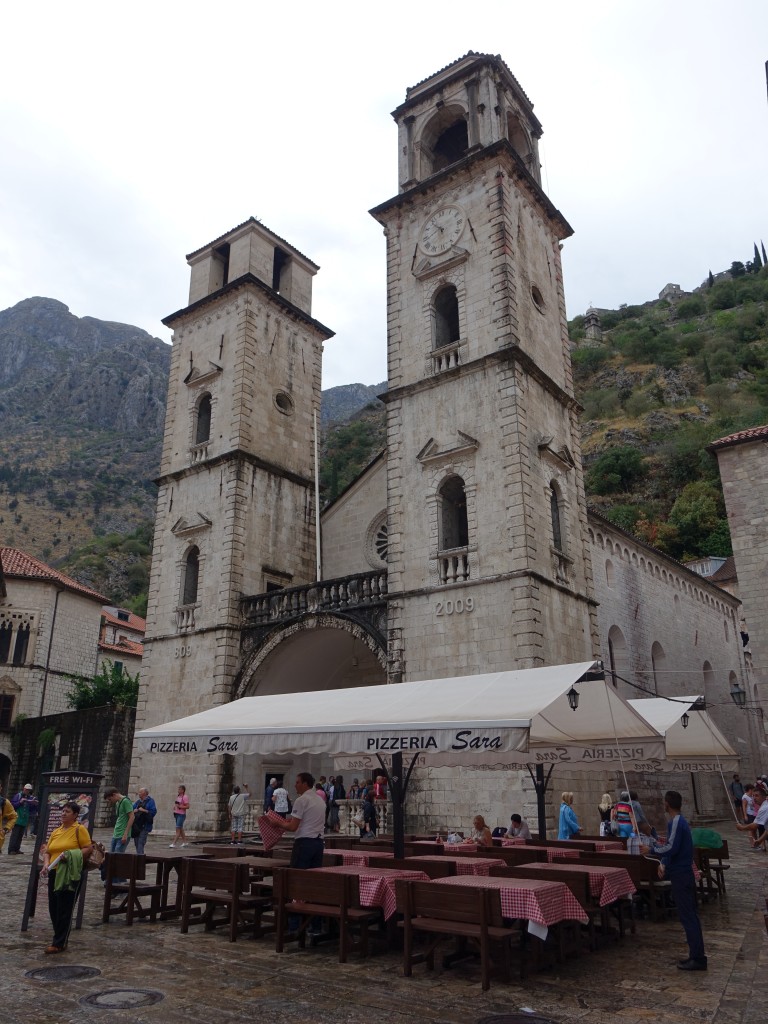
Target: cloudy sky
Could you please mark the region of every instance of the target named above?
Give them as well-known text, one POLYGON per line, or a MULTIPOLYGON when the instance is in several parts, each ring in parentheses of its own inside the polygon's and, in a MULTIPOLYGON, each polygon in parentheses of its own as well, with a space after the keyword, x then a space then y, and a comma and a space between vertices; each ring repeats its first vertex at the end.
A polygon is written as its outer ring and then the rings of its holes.
POLYGON ((614 0, 490 0, 364 4, 228 0, 119 4, 42 2, 4 7, 0 74, 0 310, 34 294, 58 298, 77 315, 133 323, 168 341, 171 337, 159 320, 187 303, 188 274, 184 256, 253 214, 319 264, 312 312, 338 334, 326 347, 324 387, 386 378, 384 239, 367 210, 397 193, 396 127, 389 113, 404 99, 405 89, 470 50, 501 54, 534 104, 544 128, 541 151, 544 189, 576 230, 563 251, 568 314, 652 299, 669 280, 691 289, 712 271, 751 257, 753 240, 768 239, 768 110, 764 64, 768 56, 768 5, 762 0, 614 0))

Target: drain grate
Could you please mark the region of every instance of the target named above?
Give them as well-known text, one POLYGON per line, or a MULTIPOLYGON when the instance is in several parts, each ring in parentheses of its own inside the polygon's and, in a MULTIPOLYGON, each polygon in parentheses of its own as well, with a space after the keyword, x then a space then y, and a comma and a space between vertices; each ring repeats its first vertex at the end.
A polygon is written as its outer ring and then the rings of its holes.
POLYGON ((24 976, 35 980, 47 982, 59 982, 84 979, 98 976, 102 973, 99 969, 92 967, 72 965, 59 965, 30 970, 25 972, 24 976))
POLYGON ((164 994, 155 990, 137 989, 110 989, 84 996, 78 1001, 82 1004, 107 1009, 129 1009, 142 1006, 154 1005, 164 999, 164 994))
POLYGON ((477 1021, 477 1024, 557 1024, 557 1022, 539 1015, 527 1013, 519 1012, 484 1017, 477 1021))

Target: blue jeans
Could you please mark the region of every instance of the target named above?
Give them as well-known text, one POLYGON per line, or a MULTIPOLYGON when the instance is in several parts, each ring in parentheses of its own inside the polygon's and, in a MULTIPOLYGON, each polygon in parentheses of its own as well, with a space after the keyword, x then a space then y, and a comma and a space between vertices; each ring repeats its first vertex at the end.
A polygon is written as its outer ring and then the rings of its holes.
MULTIPOLYGON (((125 853, 128 846, 128 841, 123 842, 122 838, 116 837, 112 837, 110 844, 110 853, 125 853)), ((101 881, 106 881, 106 861, 100 868, 101 881)), ((117 883, 127 881, 124 879, 113 878, 113 882, 117 883)))
POLYGON ((145 845, 150 831, 145 829, 136 837, 134 837, 135 846, 137 855, 144 855, 145 851, 145 845))

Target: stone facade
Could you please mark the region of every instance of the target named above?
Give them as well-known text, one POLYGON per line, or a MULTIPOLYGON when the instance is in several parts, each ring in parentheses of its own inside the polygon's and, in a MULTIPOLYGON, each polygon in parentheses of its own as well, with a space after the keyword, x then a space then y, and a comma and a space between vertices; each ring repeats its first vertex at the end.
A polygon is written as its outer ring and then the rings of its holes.
MULTIPOLYGON (((372 210, 386 236, 388 308, 387 450, 322 515, 322 573, 314 576, 313 415, 319 404, 321 341, 331 333, 311 319, 309 283, 316 267, 253 219, 188 258, 192 271, 189 306, 166 320, 175 330, 137 727, 161 723, 237 697, 524 668, 609 657, 611 629, 623 631, 627 673, 644 683, 655 665, 661 688, 719 696, 724 678, 742 678, 734 600, 665 558, 587 515, 563 292, 559 244, 572 230, 541 189, 537 147, 541 127, 526 96, 500 57, 470 54, 412 88, 393 116, 398 124, 399 194, 372 210)), ((149 784, 159 804, 169 806, 178 783, 186 783, 192 802, 190 831, 214 830, 233 781, 247 781, 256 797, 271 774, 334 772, 325 757, 215 758, 201 767, 176 754, 153 764, 151 780, 135 748, 130 785, 149 784)), ((407 828, 467 827, 474 812, 505 824, 512 809, 535 821, 532 781, 526 775, 430 769, 414 773, 407 828)), ((597 827, 587 811, 619 783, 615 771, 579 779, 559 768, 552 788, 576 790, 587 828, 597 827)), ((633 780, 658 811, 660 782, 633 780)), ((710 791, 699 806, 718 803, 710 791)), ((675 780, 690 795, 690 779, 675 780)))
POLYGON ((4 711, 0 733, 0 781, 7 781, 11 768, 12 755, 10 727, 18 715, 33 718, 69 710, 66 697, 71 687, 70 677, 76 675, 91 677, 95 671, 103 597, 25 553, 12 548, 1 548, 0 553, 2 568, 2 590, 0 594, 0 699, 4 711))

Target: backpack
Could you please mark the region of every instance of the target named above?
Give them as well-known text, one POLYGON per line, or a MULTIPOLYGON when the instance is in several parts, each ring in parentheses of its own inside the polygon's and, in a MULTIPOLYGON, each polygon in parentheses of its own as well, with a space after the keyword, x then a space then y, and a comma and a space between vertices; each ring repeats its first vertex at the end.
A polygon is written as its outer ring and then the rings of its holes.
POLYGON ((617 802, 614 806, 614 821, 620 824, 632 824, 632 809, 630 804, 622 801, 623 802, 617 802))

